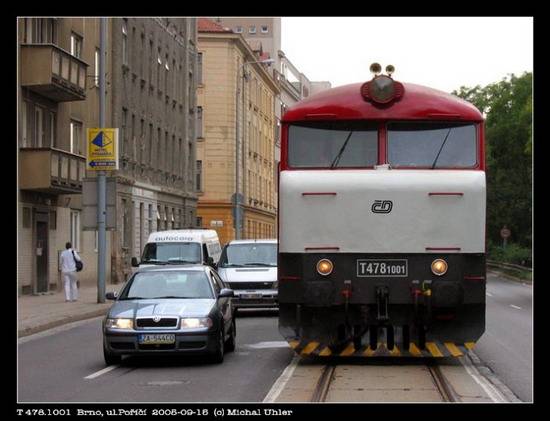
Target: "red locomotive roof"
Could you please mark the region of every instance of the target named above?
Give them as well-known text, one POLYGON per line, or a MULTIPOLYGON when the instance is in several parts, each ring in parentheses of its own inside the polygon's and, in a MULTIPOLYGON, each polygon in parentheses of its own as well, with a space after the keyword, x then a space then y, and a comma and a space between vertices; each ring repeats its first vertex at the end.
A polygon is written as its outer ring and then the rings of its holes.
POLYGON ((290 108, 283 117, 283 122, 336 119, 341 120, 367 119, 378 120, 431 120, 435 119, 448 120, 482 121, 483 117, 479 110, 471 104, 457 97, 441 91, 415 84, 404 83, 404 93, 402 98, 387 105, 376 105, 367 101, 362 97, 360 89, 363 83, 356 83, 323 91, 299 102, 290 108))

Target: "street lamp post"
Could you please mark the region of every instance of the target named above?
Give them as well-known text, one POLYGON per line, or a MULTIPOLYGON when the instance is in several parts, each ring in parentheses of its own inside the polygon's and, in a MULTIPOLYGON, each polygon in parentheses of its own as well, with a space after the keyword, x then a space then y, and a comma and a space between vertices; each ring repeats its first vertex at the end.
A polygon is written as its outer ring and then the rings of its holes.
MULTIPOLYGON (((235 193, 233 196, 233 212, 235 232, 235 239, 241 239, 241 232, 242 228, 241 223, 243 219, 241 215, 242 212, 241 201, 242 196, 239 191, 239 172, 239 134, 242 136, 243 129, 239 132, 240 123, 239 106, 239 94, 242 93, 243 117, 244 119, 244 81, 246 76, 245 71, 245 65, 257 63, 266 64, 270 64, 276 61, 273 59, 266 59, 264 60, 243 62, 237 70, 236 87, 236 127, 235 150, 235 193), (239 90, 239 79, 242 78, 242 88, 239 90)), ((244 141, 243 143, 243 149, 244 147, 244 141)))

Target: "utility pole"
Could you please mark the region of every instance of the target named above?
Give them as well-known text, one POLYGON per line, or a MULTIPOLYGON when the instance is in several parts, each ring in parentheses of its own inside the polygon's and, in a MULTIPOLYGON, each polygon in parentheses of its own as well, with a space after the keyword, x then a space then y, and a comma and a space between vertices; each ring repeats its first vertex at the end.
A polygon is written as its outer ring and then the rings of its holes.
MULTIPOLYGON (((99 171, 97 176, 98 208, 97 220, 98 224, 98 284, 97 303, 105 303, 105 286, 106 264, 106 171, 99 171)), ((106 18, 100 18, 100 43, 99 66, 99 124, 100 128, 105 128, 105 98, 106 94, 105 89, 106 85, 105 76, 106 44, 106 18)))

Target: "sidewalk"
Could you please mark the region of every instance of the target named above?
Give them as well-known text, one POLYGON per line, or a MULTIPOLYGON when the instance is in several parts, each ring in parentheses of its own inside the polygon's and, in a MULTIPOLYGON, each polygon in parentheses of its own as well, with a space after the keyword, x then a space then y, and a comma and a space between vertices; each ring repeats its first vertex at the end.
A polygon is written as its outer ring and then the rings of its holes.
MULTIPOLYGON (((113 301, 107 300, 101 304, 97 303, 97 286, 85 286, 79 289, 79 300, 75 302, 65 302, 65 298, 64 291, 53 291, 45 295, 23 295, 18 298, 18 334, 19 338, 68 323, 104 315, 113 303, 113 301)), ((118 291, 121 285, 116 285, 106 284, 106 292, 113 291, 118 291)))

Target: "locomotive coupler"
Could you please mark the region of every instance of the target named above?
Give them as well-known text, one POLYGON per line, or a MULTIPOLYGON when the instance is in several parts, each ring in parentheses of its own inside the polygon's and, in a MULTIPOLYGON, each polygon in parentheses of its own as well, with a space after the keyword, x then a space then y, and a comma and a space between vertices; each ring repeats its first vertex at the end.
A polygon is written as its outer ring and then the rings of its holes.
POLYGON ((385 321, 389 320, 388 310, 389 292, 389 288, 386 286, 377 286, 376 289, 377 311, 377 321, 385 321))

